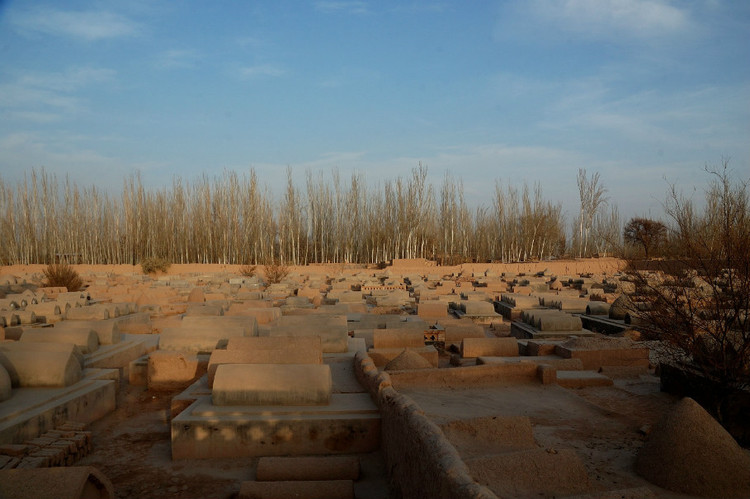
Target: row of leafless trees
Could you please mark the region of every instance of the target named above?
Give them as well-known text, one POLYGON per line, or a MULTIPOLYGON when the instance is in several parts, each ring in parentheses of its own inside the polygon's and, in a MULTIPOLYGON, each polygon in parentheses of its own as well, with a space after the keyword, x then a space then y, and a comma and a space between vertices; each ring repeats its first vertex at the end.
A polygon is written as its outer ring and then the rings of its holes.
POLYGON ((608 214, 601 208, 607 202, 597 174, 589 178, 584 169, 579 172, 582 208, 570 239, 561 205, 544 199, 540 185, 519 187, 497 183, 491 205, 469 208, 461 181, 446 175, 438 189, 427 181, 427 168, 420 164, 407 177, 386 181, 373 189, 358 173, 345 181, 334 169, 329 179, 308 171, 301 187, 288 169, 286 187, 281 198, 276 201, 252 169, 246 175, 228 171, 214 178, 204 176, 190 183, 178 177, 169 186, 158 189, 145 188, 139 175, 126 178, 121 195, 112 195, 92 187, 81 187, 66 179, 62 182, 44 170, 31 172, 14 186, 0 180, 0 260, 4 263, 47 263, 64 259, 73 263, 120 263, 135 264, 149 257, 160 257, 175 263, 218 263, 237 264, 278 262, 292 264, 327 262, 377 263, 395 258, 432 258, 448 264, 470 261, 520 261, 572 254, 576 256, 610 253, 620 245, 621 222, 615 208, 608 214))

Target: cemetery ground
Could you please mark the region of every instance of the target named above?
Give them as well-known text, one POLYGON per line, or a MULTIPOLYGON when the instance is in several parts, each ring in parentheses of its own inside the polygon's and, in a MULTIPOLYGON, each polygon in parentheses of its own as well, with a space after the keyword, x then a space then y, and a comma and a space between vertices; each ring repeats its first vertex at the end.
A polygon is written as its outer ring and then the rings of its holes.
MULTIPOLYGON (((66 331, 60 325, 86 322, 96 330, 83 341, 83 371, 61 391, 85 382, 115 385, 113 401, 85 426, 92 446, 68 467, 93 466, 112 484, 106 497, 227 498, 292 496, 279 490, 301 490, 304 497, 324 497, 321 484, 330 483, 335 497, 380 498, 435 497, 506 498, 646 498, 743 497, 750 488, 750 454, 684 399, 661 391, 655 350, 639 339, 630 318, 618 315, 617 300, 629 286, 621 260, 601 259, 514 264, 468 264, 443 268, 425 260, 397 261, 385 269, 364 266, 322 265, 295 267, 281 283, 269 285, 262 276, 242 277, 236 265, 173 265, 167 272, 145 276, 134 266, 76 266, 87 286, 84 300, 56 313, 32 303, 31 290, 41 302, 65 303, 64 290, 44 292, 36 283, 43 266, 14 266, 0 269, 7 291, 3 300, 15 300, 16 307, 2 312, 6 325, 0 351, 9 358, 41 340, 20 340, 28 332, 66 331), (258 475, 263 456, 297 456, 348 456, 358 459, 359 472, 355 479, 306 482, 284 479, 289 489, 266 490, 269 480, 258 475), (253 375, 305 373, 303 377, 268 388, 226 378, 232 364, 253 375), (47 310, 44 320, 21 314, 24 310, 47 310), (328 385, 316 382, 317 371, 328 373, 328 385), (644 466, 659 470, 657 479, 644 466), (346 420, 343 434, 337 418, 346 420)), ((5 401, 0 403, 0 455, 4 444, 19 445, 62 425, 75 410, 35 422, 38 435, 1 412, 5 401)), ((26 455, 1 466, 39 463, 30 449, 26 455)), ((25 391, 44 388, 13 386, 8 401, 19 400, 25 391)))

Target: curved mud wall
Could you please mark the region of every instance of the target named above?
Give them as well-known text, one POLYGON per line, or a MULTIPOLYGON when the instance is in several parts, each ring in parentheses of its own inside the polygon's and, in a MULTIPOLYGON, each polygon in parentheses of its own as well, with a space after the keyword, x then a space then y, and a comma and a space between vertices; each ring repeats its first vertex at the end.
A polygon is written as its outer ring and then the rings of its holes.
POLYGON ((362 385, 368 389, 380 410, 381 418, 381 446, 385 459, 392 488, 396 494, 404 499, 425 497, 487 499, 498 499, 490 490, 476 483, 456 450, 443 434, 442 430, 428 419, 423 412, 409 397, 398 392, 391 386, 390 376, 386 373, 379 373, 371 358, 365 354, 359 352, 355 358, 355 374, 362 385))

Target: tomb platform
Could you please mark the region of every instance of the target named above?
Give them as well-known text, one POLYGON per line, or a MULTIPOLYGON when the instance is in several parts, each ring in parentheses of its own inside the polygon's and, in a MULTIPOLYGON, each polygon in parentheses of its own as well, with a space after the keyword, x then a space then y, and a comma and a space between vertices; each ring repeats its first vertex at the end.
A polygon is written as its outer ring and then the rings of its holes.
POLYGON ((363 340, 350 338, 348 353, 323 353, 323 364, 330 369, 330 399, 326 405, 214 405, 207 375, 202 377, 173 399, 171 405, 172 456, 174 460, 187 459, 296 455, 354 454, 371 452, 378 449, 380 444, 380 413, 370 396, 356 380, 353 365, 355 352, 365 348, 363 340))
POLYGON ((0 444, 17 444, 36 437, 69 421, 88 423, 99 419, 116 408, 116 390, 120 373, 111 369, 85 369, 81 380, 69 386, 56 388, 14 388, 9 399, 0 404, 0 444))
POLYGON ((530 325, 520 321, 514 321, 511 325, 511 336, 520 339, 554 339, 574 337, 590 337, 595 336, 595 333, 587 329, 558 331, 552 330, 540 330, 530 325))
POLYGON ((505 320, 511 321, 520 320, 523 310, 520 309, 509 303, 502 301, 494 301, 493 304, 495 310, 497 314, 501 315, 505 320))
POLYGON ((555 354, 565 358, 581 359, 585 370, 598 370, 604 367, 636 367, 649 368, 649 348, 638 346, 626 339, 605 337, 600 340, 581 340, 576 344, 564 343, 555 347, 555 354))
POLYGON ((631 327, 631 325, 626 324, 624 320, 617 320, 611 319, 607 316, 599 315, 590 315, 582 314, 577 316, 581 319, 584 328, 603 334, 610 335, 614 335, 622 333, 631 327))
POLYGON ((613 380, 606 376, 590 370, 558 370, 556 374, 557 376, 556 382, 559 385, 566 388, 582 388, 596 386, 613 386, 613 380))
POLYGON ((380 434, 380 414, 368 393, 355 393, 337 394, 333 393, 329 405, 315 406, 214 406, 209 395, 201 396, 171 421, 172 443, 172 456, 174 460, 265 456, 351 454, 372 452, 379 448, 380 434))
POLYGON ((122 334, 119 342, 107 345, 100 345, 97 350, 89 354, 84 355, 84 367, 89 368, 122 368, 128 366, 131 362, 156 349, 158 341, 158 335, 140 335, 122 334))

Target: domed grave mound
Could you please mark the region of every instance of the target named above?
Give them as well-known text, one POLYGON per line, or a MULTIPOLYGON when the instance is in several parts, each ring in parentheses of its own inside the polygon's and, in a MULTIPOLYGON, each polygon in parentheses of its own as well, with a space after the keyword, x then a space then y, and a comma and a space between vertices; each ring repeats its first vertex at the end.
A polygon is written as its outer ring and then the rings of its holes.
POLYGON ((692 398, 683 398, 673 411, 665 416, 652 431, 637 457, 636 471, 649 481, 666 489, 691 495, 705 497, 740 498, 750 497, 750 458, 723 427, 697 403, 692 398))
POLYGON ((426 369, 434 367, 424 358, 418 353, 412 350, 406 349, 403 352, 386 364, 384 369, 387 371, 407 370, 422 369, 426 369))

